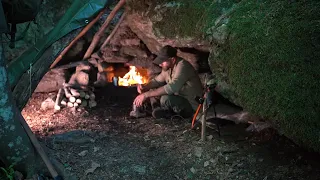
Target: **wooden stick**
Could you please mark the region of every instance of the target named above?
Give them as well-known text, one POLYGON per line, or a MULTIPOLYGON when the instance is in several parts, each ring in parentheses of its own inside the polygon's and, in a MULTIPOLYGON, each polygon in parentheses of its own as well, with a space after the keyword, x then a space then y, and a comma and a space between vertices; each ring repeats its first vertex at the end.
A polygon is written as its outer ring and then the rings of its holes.
POLYGON ((55 108, 54 106, 55 111, 59 111, 61 107, 61 103, 64 93, 64 89, 62 88, 60 88, 57 95, 55 103, 55 108))
POLYGON ((66 69, 73 68, 83 63, 85 61, 81 60, 82 61, 79 61, 71 63, 57 67, 51 70, 59 70, 64 69, 62 70, 66 69))
POLYGON ((100 50, 104 48, 110 41, 111 39, 117 31, 118 28, 120 27, 121 23, 122 22, 124 18, 126 13, 124 12, 119 20, 117 24, 114 28, 110 35, 109 35, 100 48, 100 50))
POLYGON ((126 0, 120 0, 118 3, 111 12, 104 23, 103 24, 99 30, 95 35, 87 51, 84 56, 84 60, 85 59, 89 58, 94 50, 106 28, 109 24, 119 9, 125 4, 126 0))
POLYGON ((201 136, 201 140, 204 141, 206 141, 206 123, 207 109, 206 110, 207 106, 207 100, 205 97, 203 104, 203 108, 202 123, 201 136))
POLYGON ((106 6, 106 7, 102 9, 98 15, 81 31, 71 42, 60 54, 51 65, 50 68, 50 69, 54 67, 63 57, 68 51, 82 36, 86 34, 87 31, 93 27, 93 26, 99 19, 104 13, 104 11, 108 9, 108 6, 106 6))
POLYGON ((64 88, 66 98, 70 98, 72 95, 69 90, 68 87, 63 87, 63 90, 64 88))
POLYGON ((48 169, 50 173, 54 179, 63 180, 63 178, 59 175, 50 161, 49 158, 41 146, 39 142, 26 122, 20 112, 19 115, 21 117, 17 118, 19 119, 21 124, 25 130, 35 148, 41 157, 48 169))

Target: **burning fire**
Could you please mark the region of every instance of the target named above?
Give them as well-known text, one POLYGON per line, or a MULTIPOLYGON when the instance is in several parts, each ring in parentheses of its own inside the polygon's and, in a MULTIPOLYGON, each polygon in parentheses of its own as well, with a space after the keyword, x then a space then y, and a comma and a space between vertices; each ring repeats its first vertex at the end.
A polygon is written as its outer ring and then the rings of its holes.
POLYGON ((138 69, 134 66, 130 66, 130 71, 123 76, 122 79, 120 76, 118 80, 118 85, 121 86, 129 86, 137 84, 144 84, 148 82, 147 78, 142 76, 137 70, 138 69))

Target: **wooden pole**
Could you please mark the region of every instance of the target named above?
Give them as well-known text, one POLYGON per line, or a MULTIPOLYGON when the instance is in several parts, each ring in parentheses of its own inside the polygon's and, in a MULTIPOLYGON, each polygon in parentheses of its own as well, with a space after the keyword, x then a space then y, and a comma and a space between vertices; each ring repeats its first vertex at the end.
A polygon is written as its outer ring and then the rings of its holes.
POLYGON ((99 14, 82 30, 71 42, 60 54, 55 60, 50 67, 50 69, 54 67, 55 67, 55 66, 63 57, 69 50, 82 36, 86 34, 87 31, 91 29, 91 26, 92 28, 94 24, 95 24, 108 8, 108 6, 105 7, 105 8, 101 10, 99 14))
POLYGON ((125 16, 125 12, 124 12, 119 20, 117 24, 114 28, 110 35, 109 35, 100 48, 100 50, 104 48, 110 41, 112 37, 113 37, 117 30, 120 26, 120 25, 123 20, 125 16))
POLYGON ((102 35, 109 24, 119 9, 125 4, 126 0, 120 0, 113 10, 111 12, 104 23, 103 24, 99 30, 95 35, 86 53, 85 54, 83 59, 86 59, 90 57, 96 46, 101 38, 102 35))
POLYGON ((202 141, 206 141, 206 123, 207 109, 206 110, 207 106, 207 100, 205 97, 203 104, 203 111, 202 120, 202 124, 201 139, 202 141))
POLYGON ((41 146, 39 142, 33 133, 28 125, 25 121, 21 114, 18 115, 21 117, 17 119, 19 119, 21 124, 25 130, 35 148, 41 157, 48 169, 50 173, 54 179, 55 180, 63 180, 63 178, 59 175, 50 161, 49 158, 41 146))

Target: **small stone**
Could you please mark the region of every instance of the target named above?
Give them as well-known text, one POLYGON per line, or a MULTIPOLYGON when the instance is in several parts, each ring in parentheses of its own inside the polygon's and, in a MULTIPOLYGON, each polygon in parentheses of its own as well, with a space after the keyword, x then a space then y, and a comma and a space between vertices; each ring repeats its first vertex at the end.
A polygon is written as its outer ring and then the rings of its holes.
POLYGON ((41 109, 44 110, 53 109, 55 107, 55 103, 52 98, 47 98, 46 100, 41 103, 41 109))
POLYGON ((78 154, 78 155, 82 157, 87 155, 88 151, 89 150, 85 150, 81 152, 78 154))

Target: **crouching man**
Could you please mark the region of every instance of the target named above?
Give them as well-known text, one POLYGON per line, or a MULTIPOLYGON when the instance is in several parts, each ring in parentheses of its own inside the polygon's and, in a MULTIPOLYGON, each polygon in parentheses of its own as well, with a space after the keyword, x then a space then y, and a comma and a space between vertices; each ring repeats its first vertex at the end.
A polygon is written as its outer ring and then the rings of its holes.
MULTIPOLYGON (((185 118, 191 117, 194 113, 198 105, 194 98, 197 96, 201 97, 203 93, 203 88, 199 77, 196 71, 192 65, 187 61, 178 57, 177 56, 177 50, 172 47, 167 45, 161 49, 159 54, 153 62, 158 65, 162 68, 162 72, 147 84, 138 86, 137 89, 140 94, 135 99, 133 103, 135 107, 141 107, 145 101, 149 98, 151 100, 155 98, 160 98, 160 106, 154 108, 152 112, 152 116, 157 119, 160 118, 168 118, 174 115, 179 115, 185 118)), ((136 115, 135 111, 130 112, 131 117, 136 115)))

